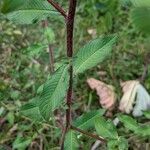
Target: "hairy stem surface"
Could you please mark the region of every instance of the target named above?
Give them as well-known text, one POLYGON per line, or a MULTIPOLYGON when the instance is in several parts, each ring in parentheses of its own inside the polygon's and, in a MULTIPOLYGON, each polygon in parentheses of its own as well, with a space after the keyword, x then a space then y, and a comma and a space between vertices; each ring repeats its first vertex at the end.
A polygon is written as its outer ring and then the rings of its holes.
POLYGON ((68 130, 69 128, 70 130, 71 124, 71 119, 72 121, 71 114, 71 108, 72 100, 73 84, 73 72, 72 59, 71 61, 73 54, 73 36, 74 22, 76 7, 76 2, 78 1, 74 0, 69 0, 69 8, 68 15, 66 19, 67 36, 67 55, 70 61, 69 68, 69 77, 70 75, 69 83, 69 87, 68 89, 66 102, 68 107, 66 111, 66 126, 63 133, 61 143, 61 150, 65 149, 64 148, 64 144, 65 136, 68 130))

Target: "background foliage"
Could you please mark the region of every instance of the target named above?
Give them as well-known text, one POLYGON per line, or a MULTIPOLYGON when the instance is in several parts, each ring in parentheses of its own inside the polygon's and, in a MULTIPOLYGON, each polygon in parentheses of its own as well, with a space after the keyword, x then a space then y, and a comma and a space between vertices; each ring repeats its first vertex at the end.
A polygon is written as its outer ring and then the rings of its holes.
MULTIPOLYGON (((44 149, 59 149, 58 145, 61 132, 54 122, 54 120, 49 120, 49 124, 45 123, 40 125, 39 120, 44 117, 35 115, 31 112, 33 120, 26 117, 28 114, 23 107, 20 113, 20 108, 30 101, 31 103, 27 106, 29 110, 33 107, 37 113, 36 101, 33 98, 41 92, 40 86, 46 81, 49 70, 49 56, 46 44, 47 44, 46 34, 43 28, 42 22, 39 22, 36 15, 34 20, 28 20, 28 23, 33 22, 38 22, 38 24, 28 25, 17 25, 7 20, 1 14, 0 19, 0 149, 9 149, 9 148, 21 150, 26 148, 31 149, 40 149, 40 146, 44 144, 44 149)), ((73 109, 74 109, 73 115, 76 118, 84 112, 90 112, 91 117, 96 117, 98 112, 91 112, 94 109, 99 109, 100 107, 97 100, 96 94, 89 89, 85 80, 90 77, 94 77, 117 87, 118 100, 120 100, 121 91, 119 85, 119 81, 139 79, 143 73, 145 63, 149 63, 149 44, 147 36, 145 33, 149 33, 149 24, 144 24, 144 32, 140 32, 143 27, 138 21, 136 15, 143 18, 143 10, 146 18, 150 20, 148 15, 149 9, 143 9, 144 5, 139 9, 131 7, 131 2, 128 0, 124 1, 112 0, 91 0, 86 2, 82 1, 78 2, 75 30, 75 53, 80 54, 76 51, 90 40, 101 35, 117 33, 119 37, 117 44, 110 57, 99 65, 78 76, 78 83, 76 80, 73 109), (100 70, 104 75, 99 75, 100 70), (132 23, 134 19, 135 24, 132 23)), ((149 136, 149 124, 148 119, 143 116, 137 119, 137 121, 145 125, 145 131, 137 125, 138 123, 125 116, 119 116, 120 121, 124 123, 114 129, 113 140, 107 145, 111 149, 118 145, 123 146, 117 143, 124 143, 123 147, 126 147, 126 142, 122 136, 127 134, 126 138, 129 144, 130 149, 149 149, 149 139, 145 138, 145 136, 149 136), (143 137, 139 136, 143 133, 143 137)), ((53 19, 49 19, 49 26, 54 31, 56 39, 54 42, 55 60, 56 62, 55 67, 60 66, 60 59, 64 60, 66 48, 64 44, 65 42, 65 26, 61 18, 59 19, 53 16, 53 19)), ((69 143, 70 137, 73 138, 74 143, 72 146, 77 148, 79 139, 81 149, 89 150, 95 141, 79 134, 77 140, 73 131, 70 131, 67 136, 69 143)), ((150 67, 148 67, 148 74, 144 81, 144 85, 150 93, 150 67)), ((55 119, 64 119, 63 115, 64 105, 63 103, 61 110, 56 113, 60 114, 55 119)), ((100 117, 102 123, 107 124, 109 120, 100 117)), ((65 7, 67 7, 66 1, 59 2, 65 7)), ((12 9, 8 7, 2 11, 5 12, 12 9)), ((81 127, 86 128, 90 128, 89 124, 81 127)), ((78 120, 76 124, 80 126, 80 120, 78 120)), ((106 145, 102 145, 102 149, 106 149, 106 145)), ((87 120, 86 114, 83 118, 87 120)), ((114 116, 109 119, 113 120, 115 116, 114 116)), ((18 12, 16 17, 20 17, 18 12)), ((101 128, 100 124, 95 124, 101 128)), ((97 129, 97 133, 102 134, 97 129)), ((134 7, 138 6, 136 2, 134 7)), ((107 138, 108 134, 103 136, 107 138)), ((21 1, 20 0, 18 4, 19 6, 21 1)), ((6 1, 11 4, 9 0, 6 1)))

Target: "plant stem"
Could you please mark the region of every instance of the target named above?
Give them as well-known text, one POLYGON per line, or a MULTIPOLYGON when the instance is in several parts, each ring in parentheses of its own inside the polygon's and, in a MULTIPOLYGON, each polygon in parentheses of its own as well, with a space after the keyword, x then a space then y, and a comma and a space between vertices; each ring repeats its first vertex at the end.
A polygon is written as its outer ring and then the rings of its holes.
POLYGON ((107 141, 106 140, 102 138, 97 135, 89 133, 80 129, 73 126, 71 126, 71 130, 72 129, 78 132, 88 136, 97 140, 102 141, 100 142, 106 143, 107 141))
POLYGON ((57 11, 61 13, 61 15, 65 17, 66 18, 67 17, 66 13, 62 7, 57 3, 52 0, 47 0, 57 11))
POLYGON ((68 89, 66 102, 68 107, 66 111, 66 126, 63 132, 61 143, 61 150, 65 149, 64 148, 64 143, 66 132, 67 134, 68 129, 70 129, 71 125, 71 119, 72 121, 71 114, 71 108, 72 100, 73 84, 73 72, 72 59, 71 61, 73 54, 73 37, 74 21, 76 8, 76 4, 77 0, 69 0, 69 8, 68 15, 66 19, 67 36, 67 55, 70 61, 69 68, 69 77, 70 75, 69 83, 69 87, 68 89))
MULTIPOLYGON (((67 25, 66 23, 67 31, 67 54, 68 58, 71 58, 72 59, 73 53, 73 36, 74 22, 76 7, 76 0, 70 0, 69 6, 69 10, 67 18, 67 25)), ((67 105, 68 107, 66 111, 66 129, 67 131, 69 127, 70 129, 71 121, 71 108, 72 98, 73 86, 72 88, 73 82, 73 70, 72 61, 71 59, 70 64, 69 73, 70 75, 69 86, 67 94, 67 105)))

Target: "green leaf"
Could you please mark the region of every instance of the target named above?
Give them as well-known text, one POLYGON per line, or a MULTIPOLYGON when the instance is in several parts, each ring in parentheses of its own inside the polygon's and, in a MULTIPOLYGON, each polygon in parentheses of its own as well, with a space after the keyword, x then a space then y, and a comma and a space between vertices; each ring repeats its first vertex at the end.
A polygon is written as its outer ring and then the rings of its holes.
POLYGON ((2 8, 2 13, 4 13, 8 19, 16 23, 21 24, 29 24, 45 19, 50 16, 54 15, 58 14, 57 13, 47 1, 43 0, 26 0, 22 2, 22 1, 20 2, 17 0, 17 2, 16 4, 16 0, 12 0, 9 5, 8 2, 9 2, 8 0, 5 2, 4 0, 4 4, 2 8), (13 6, 11 5, 12 3, 13 5, 13 6))
POLYGON ((96 118, 95 121, 95 126, 97 133, 101 136, 105 138, 112 139, 118 139, 118 134, 114 125, 111 120, 106 121, 103 117, 98 117, 100 118, 96 118))
POLYGON ((37 104, 38 100, 38 97, 32 100, 32 101, 22 106, 20 109, 21 114, 29 118, 33 121, 37 122, 41 122, 44 121, 44 120, 41 114, 40 113, 39 108, 37 104))
POLYGON ((109 140, 107 144, 107 149, 110 150, 118 150, 116 148, 118 145, 118 140, 109 140))
POLYGON ((121 122, 123 123, 126 128, 132 131, 136 131, 139 126, 135 119, 133 119, 133 118, 126 115, 119 115, 118 117, 121 122))
POLYGON ((121 5, 124 6, 130 6, 131 4, 131 0, 120 0, 121 5))
POLYGON ((143 112, 145 117, 148 119, 150 119, 150 109, 149 111, 145 111, 143 112))
POLYGON ((150 7, 136 7, 138 8, 134 8, 131 14, 132 21, 137 29, 144 33, 149 34, 150 34, 150 7))
POLYGON ((43 117, 47 120, 49 120, 50 116, 51 116, 53 111, 59 107, 62 103, 64 98, 65 98, 67 89, 68 87, 69 78, 68 71, 68 65, 64 65, 58 69, 44 85, 42 93, 39 100, 39 109, 43 117))
POLYGON ((74 68, 74 73, 76 74, 84 72, 86 70, 91 68, 95 66, 99 63, 103 61, 106 57, 110 55, 112 48, 112 47, 116 41, 116 36, 105 36, 107 37, 102 37, 94 40, 85 45, 84 47, 80 49, 76 55, 73 60, 74 68))
POLYGON ((24 4, 24 0, 3 0, 3 4, 1 8, 1 12, 5 14, 13 11, 20 7, 24 4))
POLYGON ((136 130, 136 134, 137 134, 141 136, 148 137, 150 137, 150 124, 145 124, 147 125, 142 125, 136 130))
POLYGON ((15 117, 14 112, 9 112, 6 117, 6 118, 11 125, 14 125, 15 117))
POLYGON ((125 138, 121 137, 119 137, 118 144, 119 150, 128 150, 128 142, 125 138))
POLYGON ((108 29, 111 30, 113 25, 113 18, 111 13, 109 12, 107 12, 105 16, 105 24, 108 29))
POLYGON ((37 44, 33 44, 31 45, 27 48, 23 49, 24 53, 28 55, 30 57, 36 57, 40 55, 43 51, 43 49, 47 47, 47 46, 39 43, 37 44))
POLYGON ((78 150, 79 147, 78 144, 77 138, 74 131, 73 130, 69 130, 71 131, 67 131, 69 132, 66 134, 64 146, 64 150, 78 150))
POLYGON ((48 43, 49 44, 53 44, 55 41, 55 34, 52 28, 48 27, 46 27, 44 31, 44 34, 47 39, 48 43))
POLYGON ((30 143, 32 142, 31 138, 26 138, 18 136, 14 142, 13 145, 13 149, 21 150, 25 150, 30 143))
POLYGON ((81 129, 87 130, 93 127, 94 127, 94 122, 95 118, 99 117, 97 116, 102 116, 105 112, 105 110, 103 109, 99 109, 101 110, 94 110, 90 112, 84 114, 78 118, 73 122, 73 125, 81 129))
POLYGON ((147 6, 149 7, 150 5, 150 1, 148 0, 130 0, 132 4, 136 7, 146 7, 144 6, 148 7, 147 6))
POLYGON ((108 150, 128 150, 128 143, 126 139, 122 137, 120 137, 116 140, 109 140, 107 144, 107 146, 108 150))

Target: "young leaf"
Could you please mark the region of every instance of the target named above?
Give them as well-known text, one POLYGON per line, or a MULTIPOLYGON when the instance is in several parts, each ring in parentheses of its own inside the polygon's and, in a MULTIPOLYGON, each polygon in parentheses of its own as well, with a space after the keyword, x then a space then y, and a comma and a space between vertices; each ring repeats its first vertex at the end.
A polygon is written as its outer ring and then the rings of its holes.
POLYGON ((78 150, 78 143, 77 138, 74 131, 73 130, 69 130, 71 131, 67 131, 69 132, 66 134, 64 146, 64 150, 78 150))
POLYGON ((114 125, 112 122, 113 121, 108 120, 107 122, 103 117, 98 117, 100 118, 96 118, 95 121, 95 126, 97 133, 101 136, 105 138, 112 139, 118 139, 118 134, 114 125))
POLYGON ((5 0, 2 9, 2 13, 4 13, 8 19, 16 23, 21 24, 29 24, 45 19, 50 16, 54 15, 58 14, 57 13, 47 1, 43 0, 29 0, 18 2, 18 0, 16 4, 16 0, 11 0, 11 1, 8 5, 9 0, 6 1, 5 3, 5 0), (13 6, 11 5, 12 3, 13 5, 13 6))
POLYGON ((81 129, 87 130, 93 127, 94 127, 94 122, 95 118, 96 118, 103 115, 105 111, 104 109, 99 109, 101 110, 96 110, 89 112, 85 114, 84 114, 78 118, 73 122, 73 125, 81 129))
POLYGON ((84 47, 80 49, 74 58, 73 62, 74 66, 74 73, 76 74, 84 72, 86 70, 91 68, 95 66, 99 63, 103 61, 107 56, 109 56, 112 49, 113 44, 116 42, 116 36, 105 36, 107 37, 102 37, 94 40, 85 45, 84 47))
POLYGON ((44 121, 44 120, 41 114, 40 113, 38 105, 37 106, 38 97, 34 99, 30 102, 22 106, 20 110, 21 114, 22 114, 27 117, 31 119, 31 120, 36 122, 40 122, 44 121))
POLYGON ((139 126, 135 119, 132 118, 126 115, 119 115, 118 117, 121 122, 123 123, 126 128, 132 131, 136 131, 137 130, 139 126))
POLYGON ((61 105, 64 98, 66 94, 67 89, 69 80, 68 69, 68 65, 64 65, 60 67, 51 77, 44 85, 43 90, 39 99, 39 109, 43 117, 47 120, 50 118, 52 112, 61 105))

